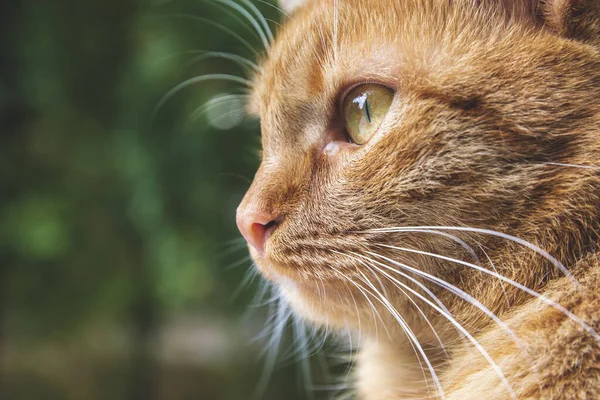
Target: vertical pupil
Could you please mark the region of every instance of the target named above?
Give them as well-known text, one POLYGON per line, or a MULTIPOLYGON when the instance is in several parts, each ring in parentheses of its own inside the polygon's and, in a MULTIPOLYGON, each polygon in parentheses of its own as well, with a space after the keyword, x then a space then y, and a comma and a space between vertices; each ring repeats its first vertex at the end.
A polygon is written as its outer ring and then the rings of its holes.
POLYGON ((371 117, 369 102, 367 98, 365 101, 365 112, 369 123, 371 123, 372 122, 371 117))

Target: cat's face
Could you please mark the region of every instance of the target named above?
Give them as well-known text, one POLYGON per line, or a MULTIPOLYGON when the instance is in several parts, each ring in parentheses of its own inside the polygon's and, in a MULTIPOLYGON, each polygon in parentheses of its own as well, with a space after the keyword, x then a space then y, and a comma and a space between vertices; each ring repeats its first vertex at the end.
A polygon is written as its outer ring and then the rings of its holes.
MULTIPOLYGON (((499 290, 498 284, 470 269, 440 263, 438 259, 388 247, 403 247, 464 259, 469 255, 458 241, 438 232, 380 232, 373 229, 402 227, 445 226, 479 227, 530 237, 534 234, 552 232, 553 224, 572 208, 571 196, 588 183, 574 179, 581 171, 552 168, 548 163, 588 163, 589 154, 580 151, 581 142, 588 139, 579 134, 594 117, 600 84, 597 74, 588 72, 600 66, 586 63, 589 50, 541 29, 524 16, 513 17, 523 23, 508 22, 508 15, 460 2, 405 0, 313 1, 299 9, 284 26, 255 79, 252 109, 261 118, 263 159, 253 183, 238 210, 238 224, 251 244, 251 254, 263 275, 279 285, 298 312, 315 321, 336 326, 357 325, 361 311, 370 313, 379 291, 401 312, 411 305, 396 283, 381 273, 383 269, 399 281, 421 291, 414 282, 384 267, 398 268, 389 258, 472 291, 499 290), (359 143, 348 132, 356 127, 344 104, 356 104, 363 98, 375 105, 378 121, 359 143), (394 93, 390 104, 384 93, 394 93)), ((512 265, 503 267, 515 276, 523 274, 533 278, 548 271, 519 271, 512 265)), ((494 250, 494 242, 485 236, 477 239, 494 250)))

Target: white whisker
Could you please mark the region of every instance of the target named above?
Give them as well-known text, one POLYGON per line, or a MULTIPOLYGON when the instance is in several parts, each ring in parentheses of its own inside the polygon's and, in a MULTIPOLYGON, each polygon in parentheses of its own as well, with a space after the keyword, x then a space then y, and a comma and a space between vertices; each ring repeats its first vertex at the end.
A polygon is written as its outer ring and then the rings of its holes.
POLYGON ((339 24, 339 0, 334 0, 334 29, 333 33, 334 61, 338 62, 337 61, 338 46, 339 44, 338 40, 339 24))
MULTIPOLYGON (((213 98, 202 105, 196 108, 192 113, 190 117, 191 120, 195 120, 197 119, 210 108, 232 101, 247 99, 250 96, 246 95, 234 94, 232 95, 225 95, 213 98)), ((243 109, 238 110, 234 110, 237 112, 244 113, 243 109)))
POLYGON ((522 245, 532 250, 549 261, 565 275, 571 279, 574 285, 578 287, 580 286, 576 279, 564 265, 554 257, 539 247, 529 242, 517 237, 497 231, 486 229, 467 227, 437 226, 413 226, 411 227, 381 228, 368 230, 364 232, 398 232, 409 231, 417 229, 447 230, 468 232, 485 234, 503 238, 522 245))
POLYGON ((264 0, 255 0, 261 3, 271 7, 275 9, 283 15, 287 17, 288 19, 293 20, 293 18, 287 13, 279 7, 264 0))
MULTIPOLYGON (((405 277, 415 284, 422 290, 434 301, 435 301, 438 306, 447 313, 450 314, 450 312, 437 296, 422 283, 415 279, 409 276, 405 277)), ((347 254, 342 253, 334 250, 332 252, 355 260, 359 262, 363 261, 359 258, 356 258, 347 254)), ((357 253, 350 252, 355 256, 370 260, 368 257, 365 257, 357 253)))
POLYGON ((246 48, 253 54, 257 54, 259 51, 246 40, 241 36, 231 29, 219 23, 214 21, 207 18, 197 16, 182 14, 170 14, 162 17, 169 18, 176 18, 192 20, 209 24, 226 33, 237 40, 246 48))
POLYGON ((242 238, 243 239, 237 239, 227 244, 225 244, 228 248, 218 253, 216 256, 219 260, 233 253, 235 253, 242 250, 245 250, 247 247, 246 241, 242 238))
POLYGON ((403 251, 418 254, 429 256, 455 263, 472 268, 495 277, 527 293, 559 311, 566 316, 581 326, 597 340, 600 341, 600 335, 590 326, 580 318, 559 304, 550 299, 519 283, 504 276, 477 265, 448 257, 432 253, 411 249, 381 244, 380 246, 403 251))
POLYGON ((274 37, 270 28, 266 20, 263 15, 257 7, 248 0, 240 0, 244 4, 253 12, 260 21, 268 37, 270 43, 274 41, 274 37))
POLYGON ((454 241, 463 247, 477 263, 479 259, 476 253, 472 247, 464 241, 456 236, 446 232, 434 230, 426 229, 414 229, 416 230, 406 231, 411 233, 416 232, 429 233, 445 237, 450 239, 454 241))
MULTIPOLYGON (((426 298, 397 279, 393 277, 380 268, 373 266, 375 268, 381 273, 389 279, 403 287, 425 302, 447 319, 452 324, 472 343, 487 361, 501 379, 513 399, 518 399, 510 384, 507 380, 502 371, 483 347, 469 332, 450 315, 426 298)), ((399 273, 397 270, 377 261, 364 256, 361 256, 385 268, 393 271, 399 273)), ((381 257, 383 257, 376 254, 372 254, 381 257)))
MULTIPOLYGON (((461 289, 439 278, 425 272, 396 261, 382 255, 371 252, 366 252, 369 254, 382 259, 404 269, 423 277, 428 280, 458 296, 476 307, 488 316, 506 332, 525 354, 527 357, 527 346, 508 326, 489 309, 476 299, 461 289)), ((378 263, 380 265, 395 272, 404 277, 414 282, 414 278, 384 264, 378 263)), ((378 262, 367 257, 357 254, 359 256, 367 259, 373 262, 378 262)))
MULTIPOLYGON (((210 124, 220 129, 230 129, 235 126, 239 124, 243 119, 246 114, 244 108, 237 108, 214 116, 210 116, 207 118, 210 124), (222 121, 225 125, 221 125, 222 121)), ((218 106, 217 104, 213 106, 218 106)))
POLYGON ((538 163, 540 164, 552 166, 569 167, 576 168, 593 170, 598 171, 600 171, 600 166, 581 165, 575 164, 564 163, 548 162, 541 162, 543 163, 538 163))
POLYGON ((226 267, 225 268, 226 271, 229 271, 238 267, 249 261, 251 261, 251 256, 249 255, 231 264, 226 267))
POLYGON ((269 50, 270 46, 269 39, 266 37, 265 33, 254 17, 244 8, 231 0, 212 0, 214 1, 228 6, 235 10, 239 13, 250 22, 255 29, 259 36, 266 50, 269 50))
MULTIPOLYGON (((495 273, 499 274, 498 270, 496 269, 495 265, 492 260, 487 253, 479 243, 479 245, 480 249, 486 257, 491 266, 495 273)), ((499 280, 504 296, 508 306, 510 307, 510 301, 507 294, 505 286, 505 282, 501 280, 499 280)))
POLYGON ((191 53, 199 54, 190 60, 187 64, 187 68, 188 67, 197 63, 201 61, 213 58, 218 58, 232 61, 245 68, 249 68, 255 71, 259 71, 259 66, 255 63, 244 57, 231 53, 224 52, 204 51, 198 50, 190 52, 191 53))
POLYGON ((151 119, 154 119, 157 113, 160 109, 169 99, 180 91, 191 85, 204 82, 215 80, 220 80, 233 82, 242 84, 250 88, 252 85, 251 81, 234 75, 222 74, 207 74, 205 75, 197 76, 189 79, 177 85, 167 92, 160 100, 153 111, 151 119))
MULTIPOLYGON (((254 268, 249 268, 245 273, 243 278, 241 282, 236 289, 232 294, 229 301, 233 301, 239 296, 243 289, 247 288, 258 275, 258 271, 254 268)), ((246 257, 244 261, 251 261, 250 257, 246 257)))
MULTIPOLYGON (((363 278, 363 282, 367 284, 377 295, 375 299, 379 300, 399 324, 418 352, 427 366, 436 387, 438 393, 442 399, 445 399, 445 394, 441 385, 441 383, 434 368, 416 336, 408 324, 400 314, 393 306, 377 289, 360 270, 359 272, 363 278)), ((425 382, 427 382, 427 378, 424 376, 425 382)))
POLYGON ((255 398, 259 399, 263 398, 270 379, 274 370, 281 341, 284 329, 291 314, 291 312, 281 297, 278 306, 277 315, 274 321, 275 323, 271 339, 266 346, 267 354, 265 364, 260 378, 255 391, 255 398))
MULTIPOLYGON (((411 296, 407 295, 409 294, 396 284, 392 282, 395 286, 397 288, 400 290, 417 310, 424 319, 434 335, 446 357, 450 357, 443 342, 437 333, 437 332, 433 326, 430 321, 422 310, 416 303, 411 296)), ((378 274, 376 274, 368 263, 359 261, 380 281, 382 288, 383 284, 379 278, 378 274)))
MULTIPOLYGON (((376 300, 383 304, 385 308, 389 311, 396 320, 395 310, 394 308, 390 309, 383 301, 368 290, 352 280, 346 278, 348 282, 352 284, 362 293, 364 297, 368 299, 368 295, 370 295, 376 300)), ((422 364, 416 348, 412 340, 409 335, 406 331, 404 325, 398 321, 401 327, 409 339, 410 344, 417 357, 418 362, 424 375, 424 381, 428 384, 422 364)))
POLYGON ((298 346, 294 346, 297 353, 297 358, 296 362, 300 364, 301 366, 300 382, 304 384, 304 390, 309 399, 310 400, 314 399, 312 385, 312 377, 310 365, 310 346, 309 341, 306 336, 306 328, 303 323, 298 317, 294 316, 293 330, 295 338, 295 343, 298 343, 298 346))

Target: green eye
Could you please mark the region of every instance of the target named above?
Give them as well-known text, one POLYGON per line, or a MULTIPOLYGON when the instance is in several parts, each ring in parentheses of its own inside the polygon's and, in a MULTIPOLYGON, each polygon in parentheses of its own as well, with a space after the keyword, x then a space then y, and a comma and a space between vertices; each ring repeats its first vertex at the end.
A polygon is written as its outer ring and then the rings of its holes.
POLYGON ((394 94, 393 90, 385 86, 374 84, 366 84, 355 87, 345 98, 343 104, 343 112, 346 130, 351 140, 355 143, 360 145, 365 143, 375 134, 388 112, 393 100, 394 94))

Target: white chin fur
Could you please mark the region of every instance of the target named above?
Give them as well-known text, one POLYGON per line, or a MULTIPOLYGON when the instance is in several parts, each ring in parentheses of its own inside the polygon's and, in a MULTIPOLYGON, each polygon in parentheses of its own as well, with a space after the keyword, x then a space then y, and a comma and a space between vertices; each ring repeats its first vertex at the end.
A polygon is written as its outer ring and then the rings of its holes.
POLYGON ((333 329, 342 329, 345 331, 349 328, 353 329, 358 327, 357 322, 358 318, 354 307, 349 315, 347 310, 331 301, 333 299, 320 299, 318 294, 296 285, 287 285, 279 285, 280 293, 295 314, 316 327, 327 327, 333 329))

